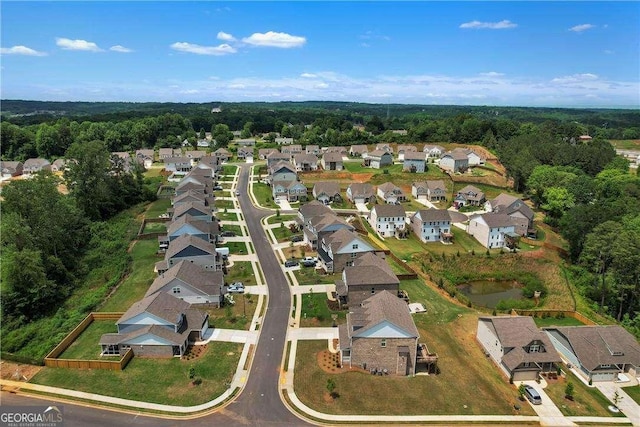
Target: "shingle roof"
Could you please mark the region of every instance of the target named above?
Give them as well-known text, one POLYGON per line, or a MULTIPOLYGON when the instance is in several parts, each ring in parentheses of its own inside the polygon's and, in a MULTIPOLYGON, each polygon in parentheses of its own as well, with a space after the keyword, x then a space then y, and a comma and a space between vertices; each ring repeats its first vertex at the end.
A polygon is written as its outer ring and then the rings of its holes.
POLYGON ((533 210, 520 199, 514 196, 504 193, 502 193, 490 202, 491 207, 494 212, 499 212, 507 214, 511 214, 514 212, 518 211, 525 215, 527 218, 531 219, 535 216, 533 210))
POLYGON ((422 152, 408 151, 410 152, 405 152, 404 156, 404 160, 414 160, 425 161, 425 154, 422 152))
POLYGON ((392 154, 389 152, 377 149, 373 151, 367 153, 367 157, 380 157, 387 154, 390 155, 392 154))
POLYGON ((318 162, 318 158, 317 156, 313 154, 299 153, 294 156, 294 160, 296 164, 306 163, 313 164, 317 164, 318 162))
POLYGON ((350 150, 353 153, 357 153, 361 154, 368 151, 368 149, 366 145, 351 145, 350 150))
POLYGON ((388 182, 378 185, 377 190, 381 191, 385 194, 392 191, 396 190, 400 191, 401 194, 403 192, 402 191, 399 187, 394 184, 390 182, 388 182))
POLYGON ((640 346, 636 338, 619 325, 605 326, 595 325, 593 326, 584 326, 545 328, 549 332, 556 330, 566 338, 583 366, 591 371, 603 364, 632 364, 640 367, 640 346))
POLYGON ((181 163, 190 164, 190 159, 186 157, 166 157, 168 158, 164 158, 163 161, 165 164, 176 163, 181 163))
POLYGON ((345 228, 338 230, 328 236, 324 238, 325 243, 329 246, 334 253, 340 250, 346 245, 354 240, 361 240, 358 235, 351 231, 345 228))
POLYGON ((184 261, 181 261, 161 275, 157 277, 147 291, 145 297, 153 295, 172 280, 177 279, 207 295, 220 295, 220 286, 224 284, 224 277, 222 271, 209 271, 196 264, 184 261))
POLYGON ((345 283, 348 287, 355 286, 368 286, 380 284, 399 284, 399 280, 387 262, 379 256, 369 252, 364 254, 355 260, 353 266, 345 267, 344 273, 345 275, 345 283))
POLYGON ((367 197, 374 196, 374 189, 372 185, 368 183, 351 183, 349 187, 352 197, 367 197))
POLYGON ((180 229, 183 225, 187 224, 193 227, 202 233, 212 235, 216 234, 219 229, 217 221, 207 221, 199 219, 189 214, 186 214, 172 221, 169 225, 167 231, 169 236, 173 234, 180 229))
POLYGON ((128 320, 142 313, 147 312, 176 325, 180 315, 190 308, 190 304, 178 298, 172 296, 167 293, 157 293, 144 298, 135 303, 124 313, 116 323, 119 324, 124 323, 128 320))
POLYGON ((272 174, 284 168, 291 172, 295 173, 296 172, 295 168, 292 164, 287 161, 278 161, 270 166, 269 169, 269 174, 272 174))
POLYGON ((489 228, 493 228, 514 226, 514 225, 511 219, 508 215, 504 214, 491 213, 487 213, 482 215, 479 215, 486 223, 489 228))
POLYGON ((401 217, 406 216, 405 208, 401 205, 387 204, 378 204, 373 207, 372 212, 375 211, 378 218, 383 217, 401 217))
POLYGON ((430 181, 426 181, 427 188, 431 190, 441 189, 442 190, 446 191, 446 187, 444 181, 442 180, 428 180, 430 181))
POLYGON ((168 260, 172 258, 183 250, 190 246, 197 248, 212 255, 216 255, 215 247, 212 243, 206 242, 202 239, 186 234, 184 234, 171 241, 165 255, 165 260, 168 260))
POLYGON ((199 192, 192 190, 188 190, 173 198, 173 203, 174 205, 182 203, 185 203, 189 201, 198 201, 204 204, 206 197, 203 192, 199 192))
POLYGON ((442 154, 442 157, 448 156, 453 158, 455 160, 468 160, 468 158, 466 154, 459 151, 451 151, 453 152, 449 152, 442 154))
POLYGON ((312 217, 327 214, 333 214, 332 210, 319 201, 314 200, 304 205, 299 208, 299 212, 303 217, 306 221, 312 217))
POLYGON ((313 194, 319 195, 324 193, 331 196, 335 195, 340 193, 340 186, 338 182, 332 181, 324 181, 320 182, 316 182, 313 188, 313 194))
POLYGON ((443 209, 424 209, 422 210, 418 210, 414 215, 414 217, 418 217, 422 222, 435 221, 451 221, 450 211, 443 209))
POLYGON ((26 160, 23 164, 23 168, 27 169, 34 168, 41 168, 50 164, 50 163, 47 159, 39 158, 31 158, 26 160))
POLYGON ((323 154, 323 159, 325 163, 328 162, 342 162, 342 157, 341 153, 337 152, 327 152, 323 154))
POLYGON ((174 211, 173 218, 178 218, 183 215, 191 209, 195 209, 196 211, 200 212, 204 215, 211 216, 211 208, 207 207, 201 202, 194 201, 192 202, 181 203, 179 206, 175 207, 174 211))
POLYGON ((385 290, 376 294, 365 300, 363 302, 361 307, 354 307, 348 316, 352 321, 351 326, 363 326, 350 334, 355 337, 362 335, 371 328, 385 321, 390 323, 402 329, 409 335, 415 337, 419 337, 419 333, 411 316, 410 311, 406 302, 390 292, 385 290))
POLYGON ((417 151, 417 147, 413 145, 409 145, 401 144, 397 146, 397 152, 404 151, 406 155, 409 152, 415 152, 417 151))

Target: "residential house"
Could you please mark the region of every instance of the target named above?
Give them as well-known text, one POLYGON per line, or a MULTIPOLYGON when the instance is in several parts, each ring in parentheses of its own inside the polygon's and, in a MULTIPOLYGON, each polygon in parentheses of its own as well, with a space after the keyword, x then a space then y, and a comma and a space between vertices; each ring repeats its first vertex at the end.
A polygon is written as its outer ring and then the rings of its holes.
POLYGON ((330 153, 338 153, 343 157, 347 156, 347 151, 346 147, 340 146, 331 146, 329 147, 323 147, 322 150, 323 154, 330 153))
POLYGON ((331 233, 325 235, 318 242, 318 255, 322 266, 327 273, 342 272, 347 265, 351 265, 358 258, 366 253, 375 251, 374 247, 367 242, 355 233, 345 228, 343 228, 331 233))
POLYGON ((485 210, 491 212, 507 214, 512 220, 516 227, 515 232, 522 236, 526 236, 530 234, 535 234, 534 221, 534 211, 523 201, 517 197, 504 193, 502 193, 494 199, 485 203, 485 210))
POLYGON ((266 160, 269 155, 273 153, 279 153, 278 149, 272 148, 263 148, 258 150, 258 158, 261 160, 266 160))
POLYGON ((272 183, 276 181, 293 181, 297 180, 297 173, 295 167, 289 162, 282 161, 280 162, 271 164, 268 168, 268 180, 272 183))
POLYGON ((389 291, 383 291, 366 299, 361 306, 352 306, 347 316, 347 323, 339 326, 339 348, 341 365, 371 370, 371 372, 378 372, 401 376, 412 375, 416 373, 417 354, 419 334, 406 303, 389 291))
POLYGON ((382 199, 385 203, 390 204, 398 204, 405 201, 406 203, 407 199, 403 191, 397 186, 390 182, 382 184, 377 187, 377 196, 382 199))
POLYGON ((59 158, 54 161, 51 165, 51 171, 54 172, 62 172, 66 169, 66 165, 69 164, 67 160, 63 158, 59 158))
POLYGON ((468 157, 465 153, 458 151, 451 151, 453 152, 448 152, 441 155, 439 165, 440 168, 450 173, 462 173, 466 171, 469 167, 468 157))
POLYGON ((237 158, 240 159, 247 159, 248 157, 253 158, 253 148, 251 147, 239 147, 237 151, 237 158))
POLYGON ((404 136, 408 135, 408 131, 405 129, 399 129, 395 130, 391 130, 392 133, 397 135, 404 136))
POLYGON ((307 190, 306 186, 296 179, 297 180, 280 180, 272 181, 271 185, 272 187, 272 196, 274 200, 286 199, 288 202, 305 201, 307 198, 307 190))
POLYGON ((181 192, 181 194, 172 198, 171 203, 174 209, 184 203, 197 202, 201 203, 208 207, 212 207, 214 205, 215 197, 196 190, 186 190, 188 191, 181 192))
POLYGON ((571 364, 580 375, 590 382, 615 381, 619 379, 619 375, 627 373, 634 378, 640 374, 640 346, 636 338, 621 326, 617 325, 592 325, 586 326, 551 327, 544 329, 556 350, 571 364))
POLYGON ((140 149, 135 151, 135 156, 137 161, 144 166, 145 170, 151 168, 155 158, 155 153, 153 149, 140 149))
POLYGON ((317 145, 306 145, 305 148, 305 153, 308 154, 312 154, 317 156, 320 155, 321 151, 319 146, 317 145))
POLYGON ((374 151, 367 153, 363 155, 364 166, 379 169, 393 164, 393 156, 391 152, 380 150, 374 150, 374 151))
POLYGON ((8 178, 23 175, 23 163, 18 161, 0 161, 0 167, 2 178, 8 178))
POLYGON ((325 170, 337 170, 339 171, 344 169, 343 160, 341 154, 336 152, 327 152, 323 154, 321 161, 322 168, 325 170))
POLYGON ((350 149, 349 150, 349 155, 352 157, 363 157, 366 152, 367 154, 368 150, 368 149, 366 145, 351 145, 350 149))
POLYGON ((374 188, 371 184, 367 183, 353 183, 348 186, 346 191, 346 195, 349 200, 354 203, 376 203, 376 200, 374 188))
POLYGON ((383 205, 381 204, 373 207, 373 208, 369 213, 367 218, 370 225, 381 237, 405 237, 407 231, 406 214, 404 207, 400 205, 390 204, 383 205))
POLYGON ((483 348, 485 352, 496 363, 512 382, 536 380, 541 372, 555 372, 557 367, 562 361, 547 335, 536 327, 533 317, 527 316, 494 316, 492 317, 480 317, 478 321, 476 338, 483 348))
POLYGON ((189 303, 164 292, 158 292, 139 301, 131 306, 120 318, 116 323, 119 332, 104 334, 100 339, 101 355, 124 355, 130 348, 136 357, 182 357, 190 344, 201 340, 209 326, 207 313, 193 308, 189 303))
POLYGON ((41 158, 31 158, 26 160, 23 164, 23 174, 29 175, 35 174, 41 171, 51 171, 51 165, 49 161, 45 159, 41 158))
POLYGON ((318 158, 315 154, 311 154, 300 153, 295 155, 293 163, 295 167, 296 171, 301 171, 305 172, 310 171, 314 171, 318 169, 318 158))
POLYGON ((358 306, 365 300, 375 294, 384 291, 388 291, 395 295, 398 295, 400 281, 389 265, 386 260, 374 253, 365 253, 343 269, 341 280, 336 281, 336 292, 340 305, 348 305, 352 307, 358 306))
POLYGON ((193 263, 198 265, 207 270, 215 271, 222 269, 222 261, 221 257, 216 250, 215 245, 200 238, 186 234, 178 237, 170 242, 165 254, 164 260, 155 264, 155 271, 159 274, 165 273, 168 269, 182 261, 193 263))
POLYGON ((167 230, 167 237, 168 243, 183 235, 189 235, 200 238, 209 243, 215 243, 217 242, 220 231, 219 225, 217 220, 207 220, 197 219, 189 214, 185 214, 169 222, 167 230))
POLYGON ((228 162, 232 155, 228 150, 222 147, 214 151, 214 153, 217 157, 218 158, 220 163, 228 162))
POLYGON ((464 206, 482 206, 486 200, 484 192, 472 185, 467 185, 456 193, 453 204, 455 208, 460 208, 464 206))
POLYGON ((277 137, 276 139, 275 137, 275 142, 279 145, 289 145, 293 144, 294 140, 293 138, 285 137, 277 137))
POLYGON ((204 221, 213 221, 213 207, 207 206, 201 202, 186 202, 175 206, 173 210, 172 221, 175 221, 179 218, 185 215, 190 215, 194 219, 204 221))
POLYGON ((165 167, 165 171, 170 172, 177 175, 185 174, 192 170, 192 166, 191 159, 184 157, 168 157, 163 159, 165 167))
POLYGON ((195 166, 202 158, 206 156, 206 152, 205 151, 195 150, 186 150, 185 153, 185 157, 189 158, 191 162, 192 166, 195 166))
POLYGON ((328 214, 334 214, 332 210, 323 203, 314 200, 301 206, 298 211, 298 217, 297 222, 301 225, 305 224, 308 221, 313 217, 328 214))
POLYGON ((256 139, 252 138, 246 138, 242 139, 235 139, 234 141, 238 147, 254 147, 256 144, 256 139))
POLYGON ((489 213, 481 215, 477 215, 471 218, 467 227, 467 233, 473 236, 481 244, 488 249, 508 247, 512 247, 518 236, 515 232, 515 226, 509 216, 505 214, 489 213))
POLYGON ((198 139, 196 143, 197 147, 204 148, 208 148, 210 145, 210 140, 206 139, 198 139))
POLYGON ((444 181, 440 180, 432 180, 428 181, 424 181, 414 182, 412 185, 412 195, 419 200, 426 200, 433 202, 446 201, 446 187, 444 181))
POLYGON ((241 137, 242 133, 242 131, 240 130, 233 130, 235 131, 231 131, 234 139, 239 138, 241 137))
POLYGON ((207 184, 204 183, 193 178, 192 180, 185 181, 181 181, 175 190, 175 195, 176 197, 188 192, 193 192, 202 194, 205 197, 210 194, 212 188, 207 188, 207 184))
POLYGON ((426 170, 426 163, 425 154, 422 152, 411 152, 411 151, 404 154, 403 159, 403 171, 407 172, 418 173, 424 173, 426 170))
POLYGON ((385 143, 377 143, 374 151, 384 151, 392 154, 393 156, 394 152, 393 147, 389 144, 385 143))
POLYGON ((323 181, 315 183, 313 188, 312 193, 315 199, 321 202, 326 205, 330 204, 332 202, 341 202, 342 198, 340 192, 340 183, 333 181, 323 181))
POLYGON ((318 242, 321 242, 324 237, 341 229, 345 229, 349 231, 355 231, 355 228, 344 220, 334 213, 330 212, 322 215, 313 216, 303 224, 303 230, 304 242, 310 246, 314 251, 318 246, 318 242))
POLYGON ((164 148, 160 148, 159 151, 159 159, 162 160, 173 157, 181 157, 182 154, 180 149, 164 148))
POLYGON ((220 165, 221 161, 216 155, 209 155, 201 158, 197 165, 197 169, 207 169, 212 171, 214 177, 221 169, 220 165))
POLYGON ((191 304, 211 304, 215 305, 219 308, 222 302, 224 279, 223 271, 208 271, 195 264, 189 262, 181 261, 156 278, 146 292, 145 297, 151 296, 159 292, 163 292, 185 301, 191 304))
POLYGON ((457 222, 467 222, 466 215, 444 209, 427 209, 416 211, 410 220, 412 228, 416 236, 424 243, 435 242, 439 241, 442 243, 449 243, 453 240, 452 223, 457 222))
MULTIPOLYGON (((397 147, 398 160, 401 161, 405 160, 405 155, 410 152, 416 153, 418 151, 416 146, 412 145, 400 144, 397 147)), ((425 159, 425 155, 423 154, 421 159, 425 159)))
POLYGON ((485 159, 483 158, 478 154, 474 151, 470 149, 465 149, 468 158, 469 166, 473 166, 482 165, 485 163, 485 159))
POLYGON ((291 159, 291 155, 281 153, 277 151, 273 152, 267 156, 267 166, 268 168, 277 163, 281 163, 284 162, 289 163, 291 159))
POLYGON ((301 145, 299 144, 290 144, 292 145, 283 146, 281 149, 281 153, 287 155, 288 155, 290 160, 294 158, 295 155, 303 153, 303 149, 301 145))
POLYGON ((442 147, 438 145, 425 145, 423 148, 423 152, 426 153, 427 159, 432 158, 430 159, 440 158, 445 151, 446 150, 442 147))

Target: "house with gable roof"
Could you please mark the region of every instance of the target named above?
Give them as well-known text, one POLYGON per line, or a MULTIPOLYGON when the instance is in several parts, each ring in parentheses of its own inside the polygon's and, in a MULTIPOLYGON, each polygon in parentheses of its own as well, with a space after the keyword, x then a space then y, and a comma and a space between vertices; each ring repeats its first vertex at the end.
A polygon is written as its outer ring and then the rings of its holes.
POLYGON ((51 171, 51 166, 50 162, 46 159, 40 158, 31 158, 26 160, 23 164, 23 174, 28 175, 36 174, 41 171, 51 171))
POLYGON ((2 178, 8 178, 16 176, 19 176, 23 174, 23 163, 18 161, 0 161, 0 167, 2 178))
POLYGON ((456 193, 453 204, 455 208, 460 208, 464 206, 482 206, 486 200, 484 192, 472 185, 467 185, 456 193))
POLYGON ((372 253, 366 253, 353 262, 352 265, 347 265, 343 271, 341 280, 336 281, 336 292, 340 305, 358 306, 366 299, 379 292, 386 290, 391 292, 397 296, 399 289, 399 280, 385 259, 380 255, 372 253))
POLYGON ((346 195, 349 200, 354 203, 376 203, 376 198, 374 188, 371 184, 367 183, 353 183, 348 186, 346 191, 346 195))
POLYGON ((222 302, 224 279, 224 275, 222 271, 214 271, 206 270, 195 264, 185 261, 181 261, 155 279, 147 291, 145 297, 151 296, 159 292, 164 292, 183 300, 191 304, 214 304, 219 308, 222 302))
POLYGON ((439 165, 440 168, 450 173, 458 173, 465 172, 469 167, 469 163, 468 158, 466 154, 459 151, 451 151, 441 155, 439 165))
POLYGON ((406 214, 404 207, 400 205, 390 204, 380 205, 375 205, 368 215, 367 219, 372 228, 382 237, 395 237, 399 238, 405 236, 407 231, 406 214))
POLYGON ((316 182, 313 188, 312 193, 315 199, 327 205, 334 201, 338 203, 342 201, 342 197, 340 191, 340 183, 333 181, 323 181, 321 182, 316 182))
MULTIPOLYGON (((405 157, 407 153, 415 153, 418 151, 416 146, 415 145, 405 144, 399 144, 397 147, 398 161, 402 161, 406 159, 406 157, 405 157)), ((420 158, 425 159, 425 155, 423 153, 421 157, 420 158)))
POLYGON ((515 232, 515 225, 507 214, 490 213, 484 214, 471 217, 467 226, 467 233, 471 235, 481 244, 488 249, 508 247, 512 247, 519 237, 515 232))
POLYGON ((335 152, 327 152, 323 154, 321 161, 322 168, 325 170, 343 170, 344 168, 342 154, 335 152))
POLYGON ((485 351, 507 376, 511 382, 534 380, 543 372, 555 372, 557 367, 562 361, 551 341, 544 332, 539 330, 531 316, 493 316, 478 318, 476 338, 485 351))
POLYGON ((293 163, 295 167, 296 171, 304 171, 302 172, 314 171, 318 169, 318 157, 313 154, 297 153, 294 157, 293 163))
POLYGON ((412 195, 419 200, 426 200, 433 202, 446 201, 447 190, 444 181, 440 180, 430 180, 428 181, 420 181, 412 183, 412 195))
POLYGON ((323 237, 319 240, 317 249, 320 262, 325 271, 329 273, 340 272, 348 265, 351 265, 359 257, 368 252, 373 252, 376 250, 371 245, 355 233, 344 228, 338 230, 323 237))
POLYGON ((216 250, 215 245, 200 238, 188 234, 184 234, 171 241, 166 251, 164 260, 155 264, 155 270, 158 274, 162 274, 181 261, 191 262, 200 266, 204 269, 214 271, 222 269, 222 258, 216 250))
POLYGON ((521 236, 525 236, 529 234, 535 233, 534 222, 534 212, 524 201, 514 196, 504 193, 502 193, 494 199, 486 202, 484 206, 486 211, 507 214, 512 220, 516 226, 515 232, 521 236))
POLYGON ((221 147, 214 151, 215 156, 218 158, 221 163, 226 162, 228 162, 232 155, 230 151, 223 147, 221 147))
POLYGON ((428 145, 428 144, 423 147, 423 152, 426 153, 427 158, 440 158, 445 151, 445 150, 442 146, 436 145, 428 145))
POLYGON ((407 172, 416 173, 424 173, 426 170, 426 161, 425 154, 422 152, 409 151, 403 155, 403 171, 407 172))
POLYGON ((381 198, 386 204, 399 204, 407 201, 406 195, 404 193, 401 188, 390 182, 385 183, 381 184, 377 187, 377 196, 381 198))
POLYGON ((363 157, 366 152, 367 154, 368 150, 368 149, 366 145, 351 145, 349 151, 349 155, 352 157, 363 157))
POLYGON ((363 162, 365 167, 369 167, 379 169, 393 164, 393 156, 392 152, 377 149, 371 152, 365 153, 363 156, 363 162))
POLYGON ((412 318, 406 303, 391 292, 383 291, 364 300, 360 306, 351 306, 347 318, 347 322, 339 326, 339 348, 341 364, 345 366, 356 367, 377 372, 403 376, 410 375, 415 375, 416 369, 419 333, 412 318))
POLYGON ((453 240, 452 225, 455 222, 464 222, 468 219, 466 215, 444 209, 425 209, 415 212, 411 217, 411 226, 415 234, 423 243, 427 243, 440 241, 442 243, 449 243, 453 240))
POLYGON ((317 249, 318 244, 324 237, 337 231, 343 229, 354 232, 356 228, 332 212, 319 215, 313 216, 303 224, 304 241, 311 246, 312 249, 317 249))

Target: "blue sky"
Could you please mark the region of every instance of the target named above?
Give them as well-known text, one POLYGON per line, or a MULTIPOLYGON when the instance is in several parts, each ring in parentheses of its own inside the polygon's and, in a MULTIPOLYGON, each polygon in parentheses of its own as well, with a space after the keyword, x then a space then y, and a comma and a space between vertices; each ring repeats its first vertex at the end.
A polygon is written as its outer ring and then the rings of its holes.
POLYGON ((6 99, 105 101, 158 101, 177 102, 323 100, 394 103, 603 107, 640 107, 640 2, 202 2, 17 2, 1 1, 1 98, 6 99))

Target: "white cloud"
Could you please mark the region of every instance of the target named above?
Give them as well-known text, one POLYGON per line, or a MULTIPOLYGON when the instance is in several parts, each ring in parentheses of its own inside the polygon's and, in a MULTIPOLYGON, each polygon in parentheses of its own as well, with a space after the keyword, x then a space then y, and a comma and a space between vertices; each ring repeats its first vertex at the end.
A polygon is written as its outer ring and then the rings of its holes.
POLYGON ((74 50, 96 52, 101 52, 102 50, 96 43, 83 40, 79 39, 74 40, 66 38, 56 38, 56 45, 60 47, 65 50, 74 50))
POLYGON ((14 55, 35 56, 46 56, 48 53, 38 51, 28 47, 20 45, 18 45, 8 48, 0 48, 0 54, 5 55, 14 55))
POLYGON ((576 32, 580 33, 581 32, 591 29, 595 28, 596 26, 592 24, 579 24, 581 25, 577 25, 570 28, 569 31, 576 32))
POLYGON ((217 39, 225 41, 236 41, 236 38, 231 35, 231 34, 220 31, 217 35, 217 39))
POLYGON ((120 45, 115 45, 113 46, 112 46, 108 49, 111 51, 122 53, 128 53, 135 52, 131 49, 120 45))
POLYGON ((242 41, 247 44, 254 46, 285 48, 293 48, 302 46, 307 42, 305 37, 291 35, 286 33, 269 31, 265 33, 255 33, 248 37, 243 38, 242 41))
POLYGON ((467 22, 460 25, 459 28, 470 29, 508 29, 517 27, 518 25, 508 20, 504 20, 497 22, 483 22, 475 20, 473 21, 467 22))
POLYGON ((221 56, 238 52, 236 49, 228 44, 223 44, 216 46, 201 46, 201 45, 184 42, 177 42, 170 45, 170 48, 182 52, 197 54, 202 55, 208 55, 221 56))
POLYGON ((317 76, 316 74, 310 73, 302 73, 300 76, 300 77, 305 78, 316 78, 317 76))
POLYGON ((501 77, 505 75, 504 73, 497 72, 493 71, 489 71, 491 72, 479 73, 479 75, 487 77, 501 77))
POLYGON ((576 74, 554 78, 550 81, 553 83, 567 84, 568 83, 579 83, 591 81, 598 80, 599 76, 591 73, 584 73, 580 74, 576 74))

